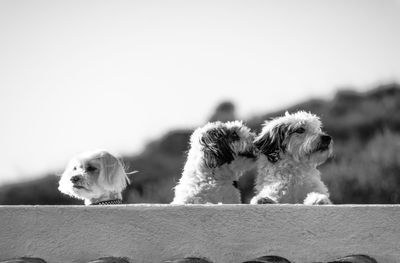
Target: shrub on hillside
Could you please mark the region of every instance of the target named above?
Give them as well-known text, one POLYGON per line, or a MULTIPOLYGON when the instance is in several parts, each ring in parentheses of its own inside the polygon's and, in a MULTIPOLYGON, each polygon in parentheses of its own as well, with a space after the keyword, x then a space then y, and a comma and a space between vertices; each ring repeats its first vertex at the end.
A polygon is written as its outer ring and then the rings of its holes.
MULTIPOLYGON (((389 204, 400 203, 400 133, 387 131, 376 135, 365 147, 356 149, 355 151, 343 151, 342 146, 338 146, 341 152, 344 156, 333 160, 322 167, 322 176, 324 181, 328 184, 333 202, 337 204, 352 203, 368 204, 379 203, 387 203, 389 204)), ((349 145, 344 149, 349 150, 349 145)))

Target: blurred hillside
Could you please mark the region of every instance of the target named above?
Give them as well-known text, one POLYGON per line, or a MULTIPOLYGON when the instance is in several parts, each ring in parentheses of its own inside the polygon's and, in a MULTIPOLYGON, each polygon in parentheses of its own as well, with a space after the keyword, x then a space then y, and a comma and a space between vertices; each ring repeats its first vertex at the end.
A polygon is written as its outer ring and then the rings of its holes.
MULTIPOLYGON (((367 92, 357 92, 351 89, 339 90, 332 100, 325 100, 313 99, 279 111, 253 117, 247 121, 248 126, 258 132, 264 120, 281 115, 286 111, 293 112, 299 110, 310 111, 320 116, 326 130, 334 139, 335 145, 334 150, 335 156, 321 167, 322 177, 330 190, 332 201, 337 204, 350 203, 370 204, 387 203, 400 203, 400 135, 400 84, 393 83, 379 86, 367 92)), ((141 154, 134 156, 124 156, 124 161, 129 171, 136 170, 140 171, 132 176, 132 183, 124 193, 125 203, 169 203, 173 197, 173 188, 179 179, 184 164, 189 139, 192 129, 171 131, 159 139, 150 143, 141 154)), ((54 175, 50 174, 37 180, 0 187, 0 204, 82 204, 82 202, 70 198, 59 193, 57 189, 58 178, 54 175)), ((236 116, 234 104, 225 102, 218 106, 216 111, 209 120, 230 120, 236 116)), ((244 202, 248 202, 252 195, 252 189, 254 178, 254 173, 249 173, 243 177, 239 183, 244 202)))

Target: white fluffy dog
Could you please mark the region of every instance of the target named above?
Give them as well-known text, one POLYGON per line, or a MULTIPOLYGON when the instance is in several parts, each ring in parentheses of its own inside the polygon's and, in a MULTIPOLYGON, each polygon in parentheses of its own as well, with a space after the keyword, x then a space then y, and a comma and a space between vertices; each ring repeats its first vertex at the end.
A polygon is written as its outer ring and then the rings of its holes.
POLYGON ((238 121, 224 123, 220 122, 209 123, 203 127, 195 130, 190 139, 190 148, 181 178, 178 184, 175 188, 175 196, 172 204, 177 204, 234 203, 241 203, 239 190, 237 188, 237 181, 242 174, 246 171, 255 168, 255 161, 256 155, 253 143, 254 135, 242 122, 238 121))
POLYGON ((63 193, 79 199, 83 199, 86 205, 94 205, 99 204, 103 205, 114 204, 122 204, 122 196, 121 192, 125 189, 129 181, 122 164, 118 159, 108 152, 103 150, 96 150, 82 153, 71 159, 60 179, 58 189, 63 193))
POLYGON ((257 161, 256 195, 251 200, 250 204, 279 203, 303 203, 308 205, 325 204, 330 204, 328 189, 322 181, 317 166, 325 162, 332 153, 333 143, 330 136, 321 131, 321 122, 317 116, 306 112, 300 111, 293 114, 286 113, 285 116, 276 118, 270 121, 266 121, 261 132, 254 141, 255 146, 261 151, 260 155, 257 161))

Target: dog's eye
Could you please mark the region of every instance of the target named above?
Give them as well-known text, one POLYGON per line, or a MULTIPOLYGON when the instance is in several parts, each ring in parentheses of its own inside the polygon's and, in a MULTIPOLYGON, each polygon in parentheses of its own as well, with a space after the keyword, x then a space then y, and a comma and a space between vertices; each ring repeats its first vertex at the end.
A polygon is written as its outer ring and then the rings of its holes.
POLYGON ((93 166, 88 166, 87 168, 86 166, 86 171, 89 172, 93 172, 97 170, 97 168, 93 166))
POLYGON ((305 129, 302 127, 301 127, 297 129, 296 128, 295 133, 297 133, 301 134, 305 132, 305 129))
POLYGON ((73 171, 77 170, 77 167, 75 165, 73 168, 73 171))

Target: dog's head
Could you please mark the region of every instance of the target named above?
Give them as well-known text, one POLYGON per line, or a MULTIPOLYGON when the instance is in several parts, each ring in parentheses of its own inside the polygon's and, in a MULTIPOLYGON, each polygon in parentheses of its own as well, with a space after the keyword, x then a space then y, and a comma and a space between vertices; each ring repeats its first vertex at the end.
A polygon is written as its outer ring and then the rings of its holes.
POLYGON ((90 199, 98 198, 111 193, 120 194, 126 187, 129 181, 122 164, 118 159, 106 151, 102 150, 96 150, 94 151, 84 152, 71 159, 60 179, 59 184, 59 190, 64 193, 77 198, 89 200, 90 199))
POLYGON ((331 155, 333 142, 330 136, 322 131, 322 126, 321 122, 317 116, 306 112, 300 111, 293 114, 286 113, 285 116, 276 118, 266 122, 261 132, 254 141, 255 146, 260 150, 260 152, 266 155, 269 161, 274 163, 281 159, 283 155, 293 158, 296 162, 305 162, 316 165, 323 163, 331 155))
POLYGON ((255 148, 252 142, 254 139, 254 135, 241 121, 225 122, 216 122, 210 123, 203 127, 196 130, 192 137, 192 148, 195 144, 199 144, 200 150, 203 154, 204 165, 208 168, 215 168, 225 164, 229 164, 237 158, 255 159, 256 155, 255 148))

